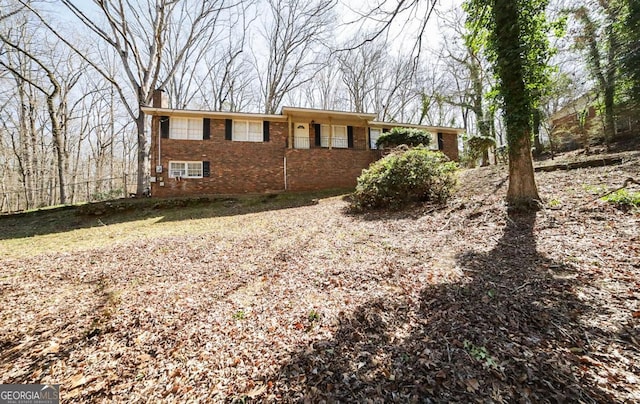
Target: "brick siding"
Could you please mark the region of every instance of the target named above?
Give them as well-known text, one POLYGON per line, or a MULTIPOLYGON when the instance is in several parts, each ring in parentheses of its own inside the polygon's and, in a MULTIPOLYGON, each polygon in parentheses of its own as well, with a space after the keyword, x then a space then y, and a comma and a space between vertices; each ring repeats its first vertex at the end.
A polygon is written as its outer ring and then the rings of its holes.
POLYGON ((453 133, 443 133, 442 136, 443 143, 443 147, 441 151, 448 157, 452 160, 457 161, 459 157, 458 143, 457 134, 453 133))
MULTIPOLYGON (((285 156, 287 176, 287 190, 304 191, 337 188, 351 188, 355 186, 357 178, 370 163, 380 158, 380 150, 367 150, 368 132, 367 127, 353 126, 354 148, 350 149, 315 147, 315 127, 309 124, 310 149, 287 149, 288 135, 288 122, 271 121, 269 127, 269 142, 242 142, 225 140, 225 119, 210 119, 210 140, 184 140, 159 138, 160 118, 156 116, 152 121, 151 158, 152 176, 156 176, 156 182, 152 184, 152 196, 171 197, 202 194, 234 194, 285 191, 285 156), (169 161, 208 161, 210 165, 210 176, 202 178, 169 178, 169 161), (156 173, 155 168, 158 164, 158 143, 160 139, 162 173, 156 173)), ((443 133, 443 152, 455 161, 458 157, 457 134, 443 133)))
MULTIPOLYGON (((189 140, 161 139, 163 174, 153 174, 164 179, 164 186, 159 186, 159 181, 152 185, 152 195, 162 197, 169 197, 198 194, 233 194, 277 191, 284 190, 284 151, 286 142, 287 126, 286 122, 270 122, 269 142, 241 142, 225 140, 225 121, 211 119, 211 138, 207 140, 189 140), (178 180, 169 177, 169 161, 210 161, 210 177, 178 180)), ((158 125, 155 121, 153 127, 152 168, 154 173, 157 163, 157 133, 158 125)))
POLYGON ((286 151, 287 163, 287 178, 288 190, 295 191, 304 191, 337 188, 353 188, 363 169, 368 167, 370 163, 380 158, 380 152, 376 150, 320 149, 290 149, 286 151))

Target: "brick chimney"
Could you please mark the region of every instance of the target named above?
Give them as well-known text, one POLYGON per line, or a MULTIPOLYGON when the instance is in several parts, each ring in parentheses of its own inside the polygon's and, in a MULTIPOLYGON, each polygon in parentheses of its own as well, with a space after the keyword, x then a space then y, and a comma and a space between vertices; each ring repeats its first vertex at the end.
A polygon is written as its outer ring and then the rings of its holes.
POLYGON ((168 108, 168 98, 164 90, 160 89, 156 89, 153 91, 152 102, 152 107, 157 108, 168 108))

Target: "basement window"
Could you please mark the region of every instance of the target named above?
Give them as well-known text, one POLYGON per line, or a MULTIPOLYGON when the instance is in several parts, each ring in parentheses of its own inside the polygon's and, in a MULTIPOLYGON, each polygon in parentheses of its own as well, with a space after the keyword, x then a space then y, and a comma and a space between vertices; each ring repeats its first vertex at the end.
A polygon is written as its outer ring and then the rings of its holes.
POLYGON ((169 164, 169 178, 203 178, 203 162, 199 161, 197 162, 190 162, 171 161, 169 164))

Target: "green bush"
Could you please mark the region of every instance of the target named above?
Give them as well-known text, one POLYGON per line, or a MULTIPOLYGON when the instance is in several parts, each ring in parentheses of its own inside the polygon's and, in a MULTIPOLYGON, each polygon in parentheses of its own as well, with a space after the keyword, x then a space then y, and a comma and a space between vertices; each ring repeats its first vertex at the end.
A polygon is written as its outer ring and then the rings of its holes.
POLYGON ((410 128, 394 127, 388 132, 384 133, 377 139, 376 144, 378 148, 385 148, 394 147, 402 145, 413 146, 428 146, 431 141, 431 134, 422 130, 410 128))
POLYGON ((424 147, 419 146, 405 151, 401 150, 396 150, 382 159, 371 164, 358 179, 356 190, 352 195, 351 202, 351 210, 358 211, 381 208, 389 208, 396 209, 410 202, 424 201, 445 202, 451 195, 457 181, 457 164, 448 160, 444 154, 428 150, 424 147))

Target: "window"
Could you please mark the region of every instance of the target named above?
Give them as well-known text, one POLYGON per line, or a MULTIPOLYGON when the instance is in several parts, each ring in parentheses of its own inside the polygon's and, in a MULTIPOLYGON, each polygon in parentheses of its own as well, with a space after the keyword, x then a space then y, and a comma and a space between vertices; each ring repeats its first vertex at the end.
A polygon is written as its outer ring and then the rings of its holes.
POLYGON ((373 149, 377 149, 377 141, 380 136, 381 136, 382 132, 383 131, 379 128, 370 128, 370 148, 373 149))
POLYGON ((200 118, 189 118, 171 117, 170 122, 170 138, 173 139, 199 140, 203 140, 203 120, 200 118))
MULTIPOLYGON (((348 136, 347 127, 342 125, 332 125, 331 127, 333 131, 331 143, 331 147, 336 148, 348 148, 348 136)), ((321 147, 328 147, 329 142, 330 126, 328 125, 321 125, 321 147)))
POLYGON ((235 141, 261 142, 264 140, 263 127, 263 121, 233 120, 233 133, 232 140, 235 141))
POLYGON ((169 178, 203 178, 203 162, 175 162, 173 161, 169 163, 169 178))

